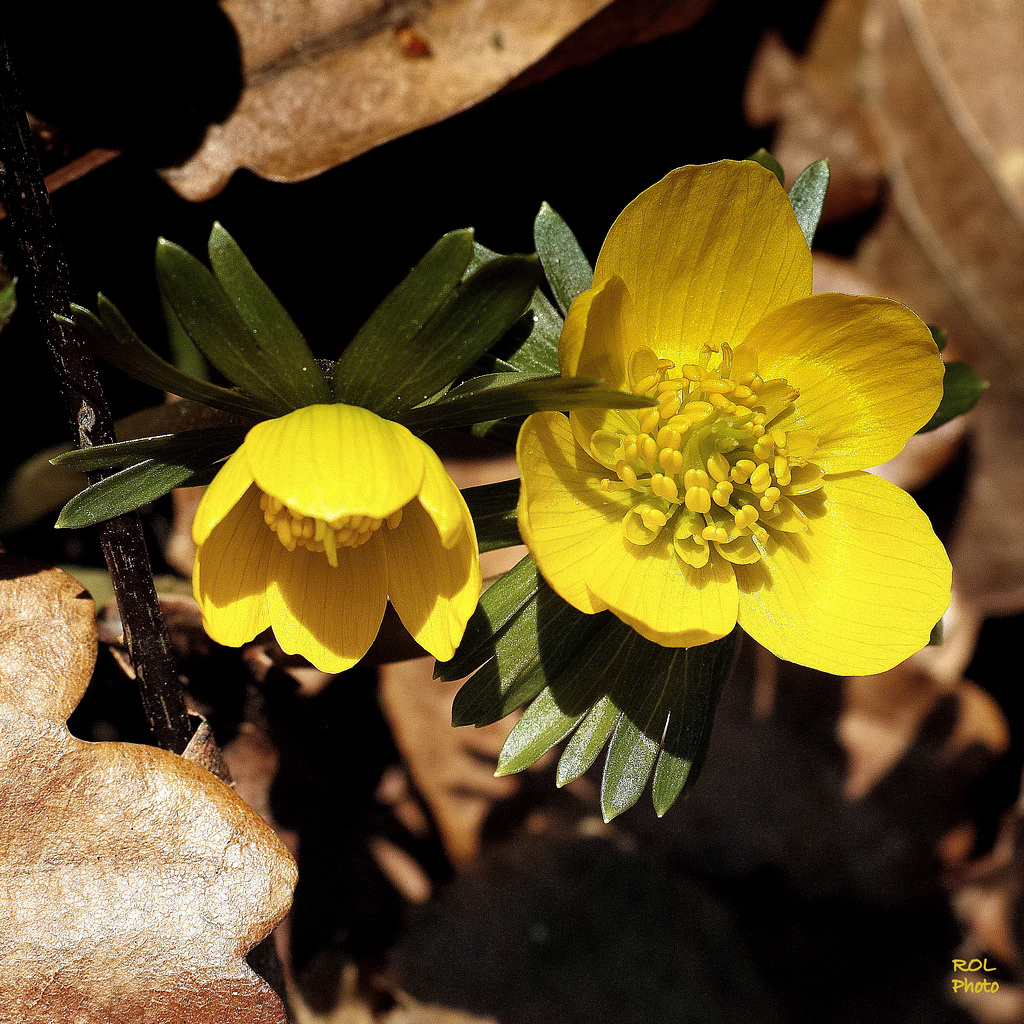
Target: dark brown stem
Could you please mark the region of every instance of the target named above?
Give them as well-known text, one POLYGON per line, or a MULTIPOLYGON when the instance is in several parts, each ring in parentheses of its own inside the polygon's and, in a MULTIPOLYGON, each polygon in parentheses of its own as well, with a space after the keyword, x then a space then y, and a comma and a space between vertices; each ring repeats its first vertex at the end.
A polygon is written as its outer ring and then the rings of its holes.
MULTIPOLYGON (((77 337, 71 324, 57 318, 70 314, 68 272, 39 161, 30 136, 24 108, 5 40, 0 34, 0 198, 6 208, 16 247, 19 303, 31 311, 46 342, 68 410, 72 431, 81 448, 111 442, 116 438, 92 356, 77 337)), ((192 733, 184 696, 160 610, 140 520, 133 514, 110 519, 99 527, 100 540, 116 596, 129 653, 136 670, 143 706, 157 745, 180 754, 192 733)))

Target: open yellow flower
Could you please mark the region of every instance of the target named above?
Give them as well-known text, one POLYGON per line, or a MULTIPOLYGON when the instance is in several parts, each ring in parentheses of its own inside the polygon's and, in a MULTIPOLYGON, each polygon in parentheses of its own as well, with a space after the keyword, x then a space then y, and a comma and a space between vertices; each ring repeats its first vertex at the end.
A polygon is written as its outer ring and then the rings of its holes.
POLYGON ((451 659, 482 589, 475 530, 466 503, 434 452, 405 428, 358 407, 334 404, 309 406, 254 426, 208 487, 194 519, 193 536, 198 548, 192 583, 207 631, 215 641, 237 647, 271 626, 285 653, 299 654, 324 671, 339 673, 363 658, 380 628, 388 598, 414 639, 438 660, 451 659))
POLYGON ((893 457, 932 414, 941 398, 943 370, 937 348, 926 326, 904 306, 882 298, 811 293, 811 255, 787 196, 771 173, 750 161, 678 168, 633 201, 615 221, 600 252, 593 283, 571 306, 559 345, 562 374, 593 377, 659 400, 650 410, 534 414, 524 423, 517 446, 521 475, 520 530, 546 580, 568 603, 589 614, 608 609, 647 639, 668 647, 689 647, 723 637, 737 624, 779 657, 836 674, 869 674, 889 668, 923 646, 950 599, 950 564, 925 515, 905 492, 864 470, 893 457))

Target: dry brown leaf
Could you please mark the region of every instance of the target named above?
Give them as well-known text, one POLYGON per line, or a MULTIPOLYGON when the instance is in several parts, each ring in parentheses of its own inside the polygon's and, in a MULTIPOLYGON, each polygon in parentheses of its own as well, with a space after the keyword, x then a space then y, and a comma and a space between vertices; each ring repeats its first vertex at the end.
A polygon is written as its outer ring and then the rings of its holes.
POLYGON ((603 0, 449 0, 382 3, 377 0, 325 0, 317 5, 291 0, 224 0, 222 5, 239 33, 246 84, 237 108, 224 124, 211 126, 200 150, 183 166, 164 171, 165 179, 185 198, 196 200, 216 195, 237 168, 246 167, 271 180, 294 181, 325 171, 383 142, 452 115, 493 94, 609 2, 603 0), (410 30, 419 42, 410 51, 410 30))
POLYGON ((88 684, 97 650, 92 603, 73 578, 27 559, 4 556, 0 566, 0 838, 0 1021, 91 1024, 214 1024, 283 1024, 285 1012, 271 989, 244 964, 247 950, 266 936, 288 910, 296 866, 269 829, 229 788, 191 761, 151 747, 124 743, 87 743, 70 735, 65 724, 88 684))
POLYGON ((939 698, 948 692, 956 692, 960 703, 957 724, 943 751, 949 758, 973 744, 982 744, 999 756, 1009 748, 1009 726, 999 706, 988 693, 969 680, 961 679, 954 683, 938 680, 922 668, 913 658, 887 672, 870 677, 853 677, 845 679, 843 708, 837 728, 838 737, 849 761, 844 795, 851 800, 861 799, 889 772, 915 739, 923 722, 939 698))

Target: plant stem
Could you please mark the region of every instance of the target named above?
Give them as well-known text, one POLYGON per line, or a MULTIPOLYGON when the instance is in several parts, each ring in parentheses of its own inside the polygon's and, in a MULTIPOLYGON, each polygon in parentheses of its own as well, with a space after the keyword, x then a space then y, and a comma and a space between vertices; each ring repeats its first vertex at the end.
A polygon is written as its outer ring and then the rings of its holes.
MULTIPOLYGON (((69 415, 72 432, 81 448, 116 441, 113 425, 92 356, 76 336, 72 325, 57 317, 70 315, 68 272, 39 161, 31 139, 22 100, 4 38, 0 34, 0 197, 5 205, 16 246, 19 302, 30 310, 47 344, 69 415)), ((159 606, 140 520, 136 513, 109 520, 99 526, 100 541, 117 600, 129 653, 136 671, 143 707, 157 745, 180 754, 192 733, 182 688, 159 606)))

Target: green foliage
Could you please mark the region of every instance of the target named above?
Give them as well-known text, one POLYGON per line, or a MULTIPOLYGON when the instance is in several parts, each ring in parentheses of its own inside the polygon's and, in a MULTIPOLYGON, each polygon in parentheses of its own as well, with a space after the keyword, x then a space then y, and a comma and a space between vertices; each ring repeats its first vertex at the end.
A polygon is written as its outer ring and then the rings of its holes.
POLYGON ((748 159, 761 165, 773 173, 781 185, 784 185, 784 171, 781 165, 775 157, 767 149, 761 148, 749 156, 748 159))
POLYGON ((481 552, 520 544, 521 540, 517 525, 516 512, 520 488, 519 478, 512 479, 465 489, 462 493, 474 521, 479 548, 481 552))
POLYGON ((804 169, 794 182, 789 195, 797 219, 809 247, 811 246, 819 223, 829 181, 830 172, 827 160, 819 160, 804 169))
POLYGON ((15 279, 8 277, 0 264, 0 330, 5 326, 13 314, 16 307, 16 283, 15 279))
POLYGON ((455 679, 473 673, 457 694, 453 705, 453 724, 485 726, 524 706, 526 710, 508 738, 499 759, 498 775, 525 769, 558 742, 571 736, 558 762, 557 781, 562 786, 588 770, 608 742, 601 788, 602 810, 607 821, 636 802, 654 772, 652 795, 659 816, 695 781, 706 750, 720 689, 734 658, 736 636, 689 650, 665 648, 646 640, 608 612, 589 616, 568 605, 542 581, 529 555, 485 593, 454 659, 436 670, 440 678, 455 679))
POLYGON ((951 362, 944 365, 943 394, 939 405, 932 417, 917 433, 923 433, 936 429, 958 416, 970 411, 974 406, 990 383, 981 379, 968 364, 960 362, 951 362))
POLYGON ((79 305, 72 305, 71 320, 94 351, 112 365, 144 383, 223 411, 251 418, 272 415, 272 407, 259 398, 193 378, 166 361, 141 341, 112 303, 100 294, 97 301, 97 315, 79 305))
POLYGON ((534 237, 536 249, 556 301, 563 314, 567 314, 574 299, 582 292, 591 287, 593 272, 574 235, 565 222, 548 204, 543 203, 534 223, 534 237))

